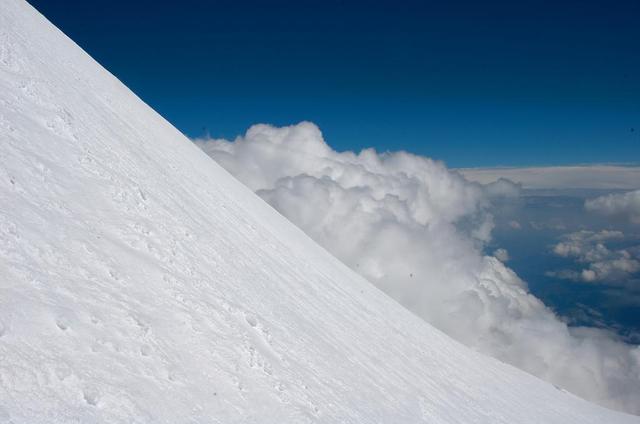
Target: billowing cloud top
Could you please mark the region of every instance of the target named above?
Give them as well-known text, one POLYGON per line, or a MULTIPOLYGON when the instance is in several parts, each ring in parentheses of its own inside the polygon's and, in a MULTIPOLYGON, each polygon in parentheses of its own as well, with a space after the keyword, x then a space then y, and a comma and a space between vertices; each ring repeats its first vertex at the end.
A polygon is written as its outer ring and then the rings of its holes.
POLYGON ((487 209, 492 197, 517 195, 520 186, 498 179, 488 186, 468 182, 458 173, 449 171, 442 163, 403 152, 380 154, 370 148, 358 153, 333 151, 325 142, 319 129, 313 123, 305 122, 281 128, 258 124, 233 141, 210 139, 195 141, 207 153, 318 242, 348 265, 426 320, 460 341, 541 377, 586 398, 614 408, 640 413, 640 350, 622 343, 606 331, 583 328, 570 328, 542 303, 528 292, 526 284, 502 262, 508 259, 507 251, 496 251, 496 257, 482 256, 483 245, 491 236, 494 221, 487 209))
MULTIPOLYGON (((331 190, 331 182, 346 190, 366 190, 355 197, 362 201, 361 207, 379 207, 377 201, 388 205, 387 210, 397 219, 404 222, 412 221, 422 224, 435 221, 453 222, 465 215, 476 212, 482 197, 480 186, 468 184, 462 177, 447 171, 442 163, 404 153, 378 155, 373 149, 364 150, 357 155, 351 152, 339 153, 334 151, 325 143, 317 126, 306 121, 297 125, 280 128, 260 124, 252 126, 247 132, 245 137, 237 138, 233 144, 220 140, 211 140, 199 143, 203 149, 253 190, 270 190, 278 188, 291 191, 297 188, 331 190)), ((495 185, 501 188, 505 185, 504 181, 495 185)))

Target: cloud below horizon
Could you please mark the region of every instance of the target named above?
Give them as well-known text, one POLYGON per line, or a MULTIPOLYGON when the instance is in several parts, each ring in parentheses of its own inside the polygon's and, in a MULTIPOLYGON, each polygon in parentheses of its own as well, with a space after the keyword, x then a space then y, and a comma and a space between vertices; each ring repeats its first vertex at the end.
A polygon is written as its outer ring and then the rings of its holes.
POLYGON ((611 249, 605 245, 606 241, 624 240, 624 235, 621 231, 603 230, 597 232, 585 230, 563 235, 563 240, 555 245, 552 250, 557 256, 574 259, 585 267, 579 271, 571 270, 550 271, 548 275, 563 279, 590 283, 603 282, 611 284, 626 284, 631 276, 640 271, 640 257, 636 256, 635 249, 611 249))
MULTIPOLYGON (((200 139, 194 141, 221 165, 343 262, 428 322, 465 344, 518 367, 592 401, 629 412, 640 413, 640 348, 620 342, 612 333, 599 329, 569 327, 538 299, 530 294, 525 283, 503 263, 510 258, 506 249, 497 249, 492 257, 482 254, 494 227, 491 205, 495 198, 517 197, 521 187, 505 179, 497 178, 485 185, 469 181, 440 162, 403 152, 381 153, 368 148, 359 153, 334 151, 325 142, 319 129, 313 123, 303 122, 296 125, 279 128, 262 124, 252 126, 245 135, 230 141, 219 139, 200 139)), ((519 228, 520 224, 513 220, 508 226, 519 228)))
POLYGON ((583 165, 581 166, 564 166, 501 168, 463 168, 455 170, 465 176, 468 180, 486 184, 496 181, 501 178, 509 180, 521 185, 523 189, 546 190, 573 189, 632 190, 640 188, 640 166, 592 165, 583 165))
POLYGON ((624 193, 619 193, 609 194, 585 201, 585 207, 587 211, 593 212, 610 217, 619 217, 628 221, 634 224, 640 224, 640 190, 637 190, 624 193))

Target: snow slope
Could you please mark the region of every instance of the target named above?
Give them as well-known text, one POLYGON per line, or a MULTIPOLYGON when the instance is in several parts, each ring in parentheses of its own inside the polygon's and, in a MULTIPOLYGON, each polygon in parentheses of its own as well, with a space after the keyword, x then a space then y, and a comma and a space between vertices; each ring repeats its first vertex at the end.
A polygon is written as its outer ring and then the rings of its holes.
POLYGON ((639 423, 640 419, 592 405, 516 369, 469 350, 418 319, 333 258, 221 168, 22 0, 1 0, 0 13, 0 422, 27 423, 75 422, 266 423, 303 422, 474 423, 639 423))

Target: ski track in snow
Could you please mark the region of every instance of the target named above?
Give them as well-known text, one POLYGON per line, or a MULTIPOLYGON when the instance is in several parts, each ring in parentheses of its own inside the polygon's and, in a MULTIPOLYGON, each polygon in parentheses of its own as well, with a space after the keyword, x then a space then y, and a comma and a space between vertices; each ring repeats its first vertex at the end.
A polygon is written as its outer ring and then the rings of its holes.
POLYGON ((22 0, 2 0, 0 12, 0 422, 25 423, 77 422, 362 423, 636 423, 640 420, 587 403, 514 368, 467 349, 412 315, 329 255, 216 164, 22 0))

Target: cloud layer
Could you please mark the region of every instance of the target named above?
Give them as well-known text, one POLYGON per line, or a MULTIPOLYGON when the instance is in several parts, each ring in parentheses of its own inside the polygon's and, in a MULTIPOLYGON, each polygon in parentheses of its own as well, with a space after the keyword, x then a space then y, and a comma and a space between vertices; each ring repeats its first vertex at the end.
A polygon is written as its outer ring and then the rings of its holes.
POLYGON ((624 239, 624 234, 619 231, 603 230, 598 232, 584 230, 564 235, 563 240, 555 245, 552 250, 556 255, 567 258, 573 258, 585 267, 580 271, 570 270, 553 271, 547 274, 555 277, 591 283, 602 282, 613 284, 625 284, 632 275, 640 271, 640 260, 633 249, 611 249, 606 246, 606 241, 619 240, 624 239))
POLYGON ((503 179, 486 186, 469 182, 439 162, 402 152, 380 154, 369 148, 359 153, 333 151, 324 141, 320 130, 312 123, 304 122, 293 126, 278 128, 267 125, 253 125, 244 136, 232 141, 208 139, 195 142, 224 167, 341 260, 424 319, 465 344, 516 366, 586 398, 614 408, 640 414, 640 349, 618 342, 613 335, 601 330, 568 327, 536 298, 528 293, 526 284, 502 262, 508 259, 507 251, 496 251, 496 257, 482 255, 494 225, 489 206, 494 197, 517 196, 520 187, 503 179))
POLYGON ((521 184, 526 189, 620 189, 627 190, 640 188, 640 166, 590 165, 592 166, 573 166, 510 168, 473 168, 459 169, 458 171, 471 181, 479 182, 484 184, 493 182, 502 178, 521 184))
POLYGON ((630 192, 605 195, 589 200, 585 201, 585 208, 589 211, 598 213, 606 216, 619 217, 626 219, 635 224, 640 224, 640 190, 630 191, 630 192))

